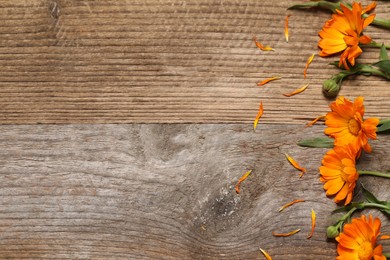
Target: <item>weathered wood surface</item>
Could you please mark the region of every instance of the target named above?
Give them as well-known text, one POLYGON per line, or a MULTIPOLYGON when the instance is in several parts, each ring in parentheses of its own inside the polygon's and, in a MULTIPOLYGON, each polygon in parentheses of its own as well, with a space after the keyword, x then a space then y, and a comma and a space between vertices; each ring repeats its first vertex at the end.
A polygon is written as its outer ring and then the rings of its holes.
MULTIPOLYGON (((259 0, 237 1, 206 0, 186 1, 173 0, 161 1, 128 1, 15 0, 0 2, 0 124, 71 123, 159 123, 163 122, 216 123, 247 123, 253 121, 261 99, 266 111, 263 118, 263 123, 300 123, 325 112, 328 103, 321 94, 321 83, 338 71, 327 64, 337 58, 324 59, 317 56, 308 71, 308 78, 303 80, 303 70, 308 57, 317 51, 318 32, 330 14, 324 12, 286 11, 287 7, 302 0, 263 1, 259 0), (261 42, 275 47, 275 52, 262 52, 254 46, 252 39, 256 34, 261 42), (311 83, 306 92, 296 97, 286 98, 281 93, 289 92, 306 83, 311 83), (257 81, 279 74, 283 79, 261 88, 256 86, 257 81), (286 43, 284 37, 284 22, 286 14, 293 14, 290 18, 290 42, 286 43)), ((390 118, 389 83, 379 78, 371 77, 360 77, 356 80, 346 81, 341 94, 351 98, 361 95, 366 97, 368 115, 390 118)), ((390 34, 386 30, 370 27, 365 31, 376 41, 390 43, 390 34)), ((390 5, 384 1, 378 1, 377 17, 389 18, 390 5)), ((373 62, 377 60, 378 50, 370 49, 359 59, 364 62, 373 62)))
MULTIPOLYGON (((305 128, 301 126, 261 125, 256 133, 247 125, 240 124, 224 125, 151 124, 147 125, 76 125, 0 126, 0 258, 131 259, 262 259, 258 248, 263 247, 276 259, 334 259, 336 245, 326 240, 325 228, 336 219, 330 213, 336 206, 331 199, 327 198, 319 181, 318 168, 325 149, 300 148, 294 144, 304 137, 321 135, 324 126, 305 128), (286 151, 309 170, 300 180, 297 172, 291 167, 284 157, 286 151), (311 240, 305 239, 310 230, 310 209, 316 210, 318 218, 316 232, 311 240), (249 169, 253 169, 252 175, 242 183, 240 195, 235 194, 234 186, 241 175, 249 169), (271 231, 284 232, 301 227, 301 232, 289 238, 276 238, 271 235, 271 231), (278 208, 285 203, 298 198, 307 200, 278 214, 278 208)), ((385 170, 390 168, 388 153, 390 149, 389 135, 379 137, 379 141, 372 142, 374 151, 369 155, 364 155, 359 165, 360 169, 385 170)), ((360 180, 381 199, 390 200, 389 181, 376 178, 364 177, 360 180)), ((389 221, 377 211, 371 212, 383 220, 383 233, 390 233, 389 221)), ((390 251, 390 241, 383 241, 385 251, 390 251)))

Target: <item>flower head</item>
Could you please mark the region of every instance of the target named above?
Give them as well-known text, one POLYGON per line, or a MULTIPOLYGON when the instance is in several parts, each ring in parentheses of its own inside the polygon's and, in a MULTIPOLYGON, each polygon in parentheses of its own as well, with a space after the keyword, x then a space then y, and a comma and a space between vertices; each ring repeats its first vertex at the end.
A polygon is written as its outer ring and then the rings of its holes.
POLYGON ((336 241, 339 243, 337 249, 338 255, 336 260, 350 259, 369 260, 373 259, 378 260, 386 260, 386 257, 382 253, 382 245, 376 245, 377 239, 380 233, 381 221, 377 218, 373 219, 370 214, 368 221, 364 214, 361 218, 357 218, 353 219, 351 223, 344 226, 343 231, 337 238, 336 236, 336 241))
POLYGON ((368 44, 371 42, 371 38, 362 34, 363 29, 367 27, 375 19, 375 13, 363 19, 361 15, 375 8, 375 4, 371 4, 367 8, 363 9, 361 4, 354 2, 352 6, 352 10, 340 3, 341 11, 338 9, 336 14, 332 15, 332 19, 328 20, 323 27, 319 34, 321 38, 318 45, 321 49, 320 56, 327 56, 342 52, 340 59, 339 66, 343 65, 348 71, 349 67, 347 60, 354 67, 355 59, 363 52, 359 45, 360 44, 368 44))
POLYGON ((353 191, 356 185, 356 182, 359 176, 357 171, 355 167, 355 161, 356 153, 350 145, 340 147, 336 147, 328 152, 324 157, 322 161, 322 166, 319 168, 321 176, 320 181, 325 182, 324 187, 328 196, 332 196, 335 195, 334 201, 338 203, 343 200, 345 200, 345 206, 351 202, 353 195, 353 191))
POLYGON ((325 123, 328 127, 325 129, 325 133, 335 139, 335 146, 343 146, 348 144, 352 145, 357 154, 360 154, 361 149, 363 149, 367 152, 371 152, 371 148, 368 142, 368 139, 376 139, 376 129, 380 119, 374 118, 369 118, 363 121, 364 112, 363 97, 357 97, 353 103, 349 100, 341 96, 334 102, 330 104, 331 112, 328 112, 326 116, 325 123))

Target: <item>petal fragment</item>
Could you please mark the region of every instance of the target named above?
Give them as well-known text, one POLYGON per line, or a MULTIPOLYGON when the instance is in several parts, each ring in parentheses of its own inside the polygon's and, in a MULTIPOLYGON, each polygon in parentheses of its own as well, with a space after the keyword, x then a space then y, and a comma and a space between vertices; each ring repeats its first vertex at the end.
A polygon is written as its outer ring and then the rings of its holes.
POLYGON ((306 88, 310 85, 308 84, 307 84, 302 87, 297 89, 290 93, 288 93, 282 94, 287 97, 291 97, 292 96, 300 93, 306 90, 306 88))
POLYGON ((274 49, 269 46, 265 46, 263 45, 259 42, 258 42, 256 37, 254 35, 253 39, 256 45, 260 50, 265 51, 274 51, 274 49))
POLYGON ((285 22, 285 32, 284 30, 286 42, 290 41, 289 40, 289 31, 288 27, 289 23, 289 17, 292 15, 290 14, 288 15, 286 15, 285 22))
POLYGON ((272 260, 272 258, 266 251, 261 248, 259 248, 262 253, 267 260, 272 260))
POLYGON ((257 115, 255 119, 253 125, 255 131, 256 128, 259 120, 263 114, 263 105, 261 101, 260 103, 259 110, 257 115))
POLYGON ((300 171, 301 171, 300 178, 301 178, 306 171, 306 169, 305 168, 300 166, 294 159, 287 154, 285 154, 285 155, 287 159, 294 168, 300 171))
POLYGON ((307 124, 306 127, 309 127, 315 124, 317 121, 325 119, 327 117, 324 115, 320 116, 319 116, 307 124))
POLYGON ((290 232, 286 233, 278 233, 272 232, 272 234, 276 237, 287 237, 295 234, 299 232, 300 232, 301 229, 297 229, 290 232))
POLYGON ((313 60, 315 56, 315 54, 312 54, 308 59, 306 63, 306 65, 304 71, 304 77, 306 80, 306 76, 307 72, 309 66, 313 60))
POLYGON ((276 80, 281 79, 281 77, 272 77, 265 79, 262 81, 258 83, 257 82, 257 86, 262 86, 268 83, 268 82, 276 80))
POLYGON ((302 202, 305 202, 305 200, 304 200, 299 199, 292 201, 288 203, 287 203, 280 208, 279 209, 278 211, 280 212, 286 208, 292 206, 294 204, 302 202))
POLYGON ((252 170, 250 170, 246 172, 238 181, 235 187, 236 193, 238 194, 240 193, 240 189, 239 187, 241 183, 242 182, 251 174, 252 170))
POLYGON ((307 239, 310 239, 314 233, 315 228, 316 224, 316 215, 313 209, 311 211, 311 231, 309 235, 308 234, 307 239))

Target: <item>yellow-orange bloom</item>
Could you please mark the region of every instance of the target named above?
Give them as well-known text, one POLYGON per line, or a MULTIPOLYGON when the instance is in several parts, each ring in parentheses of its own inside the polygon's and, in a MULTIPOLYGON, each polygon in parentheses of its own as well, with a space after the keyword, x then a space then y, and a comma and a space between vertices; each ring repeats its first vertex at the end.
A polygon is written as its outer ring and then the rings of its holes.
POLYGON ((354 151, 350 144, 342 147, 336 147, 328 152, 324 157, 322 161, 322 165, 319 169, 321 174, 320 181, 325 182, 324 187, 328 196, 332 196, 335 195, 334 200, 337 203, 345 199, 345 206, 351 202, 353 195, 353 191, 356 185, 356 182, 359 176, 355 166, 356 151, 354 151))
POLYGON ((342 4, 340 6, 342 10, 337 10, 336 14, 332 15, 332 19, 327 21, 319 33, 320 39, 318 45, 321 49, 319 56, 327 56, 342 52, 340 59, 339 66, 344 65, 345 69, 349 69, 348 61, 350 65, 354 66, 356 58, 363 52, 359 45, 360 44, 368 44, 371 42, 371 38, 362 34, 363 29, 367 27, 375 19, 375 13, 366 18, 362 18, 362 14, 371 10, 376 7, 374 3, 363 9, 361 4, 354 2, 352 6, 352 10, 342 4))
POLYGON ((353 219, 351 223, 344 226, 343 231, 337 238, 336 236, 336 241, 339 243, 337 249, 338 255, 335 260, 348 260, 352 259, 367 260, 375 259, 376 260, 386 260, 386 257, 382 253, 382 245, 377 245, 377 239, 380 233, 381 223, 380 219, 378 218, 373 219, 371 215, 369 216, 368 221, 364 215, 362 215, 361 218, 357 218, 353 219))
POLYGON ((363 121, 364 112, 363 97, 357 97, 353 103, 349 100, 341 96, 334 102, 330 104, 331 112, 328 112, 325 119, 325 123, 328 127, 325 129, 325 133, 335 139, 335 146, 343 146, 348 144, 352 145, 355 151, 359 154, 362 148, 367 152, 371 152, 371 148, 368 142, 368 139, 376 139, 376 130, 380 120, 376 118, 370 118, 363 121))

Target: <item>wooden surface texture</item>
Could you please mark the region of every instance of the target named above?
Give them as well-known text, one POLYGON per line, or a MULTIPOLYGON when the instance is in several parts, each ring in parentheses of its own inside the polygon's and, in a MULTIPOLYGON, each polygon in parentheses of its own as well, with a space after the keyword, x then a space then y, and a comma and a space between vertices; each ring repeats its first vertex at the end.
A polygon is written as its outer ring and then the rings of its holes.
MULTIPOLYGON (((326 239, 325 228, 336 220, 337 216, 330 213, 337 206, 326 196, 317 171, 326 149, 299 148, 296 143, 299 139, 323 135, 323 124, 304 129, 305 122, 327 112, 329 102, 321 94, 321 83, 339 70, 329 65, 336 57, 326 59, 316 56, 308 71, 307 79, 302 78, 305 64, 310 54, 317 53, 318 32, 331 14, 321 11, 286 11, 288 6, 302 1, 224 0, 153 0, 147 1, 3 0, 0 4, 0 259, 262 259, 259 247, 268 251, 275 260, 304 259, 335 259, 336 244, 326 239), (288 153, 309 170, 300 180, 299 173, 286 161, 284 153, 288 153), (308 241, 311 208, 317 213, 318 221, 313 238, 308 241), (255 133, 251 124, 257 113, 260 101, 264 104, 264 114, 255 133), (260 52, 251 39, 256 35, 261 42, 274 48, 275 52, 260 52), (282 95, 307 83, 311 84, 303 94, 288 98, 282 95), (247 170, 253 170, 252 175, 242 183, 239 196, 233 188, 237 181, 247 170), (300 227, 302 232, 287 238, 275 238, 270 232, 287 232, 300 227), (279 206, 295 199, 307 200, 279 213, 279 206), (256 87, 257 82, 274 75, 283 77, 262 87, 256 87), (284 37, 284 20, 289 13, 290 42, 286 43, 284 37)), ((365 96, 366 115, 390 119, 389 82, 380 78, 359 76, 344 82, 341 94, 352 99, 359 95, 365 96)), ((359 164, 360 169, 384 171, 389 169, 390 136, 382 135, 373 144, 374 153, 364 155, 359 164)), ((382 200, 390 200, 389 181, 365 176, 359 179, 382 200)), ((366 31, 375 41, 390 43, 389 31, 369 26, 366 31)), ((389 19, 390 2, 378 1, 377 16, 389 19)), ((378 57, 378 49, 367 49, 358 60, 373 63, 378 57)), ((377 211, 368 211, 383 220, 383 233, 390 234, 389 220, 377 211)), ((390 252, 390 241, 383 241, 385 251, 390 252)), ((362 195, 357 188, 357 200, 362 195)))
MULTIPOLYGON (((0 126, 0 258, 139 259, 263 259, 258 248, 262 247, 272 255, 274 260, 283 259, 334 259, 336 244, 326 240, 326 226, 333 224, 337 216, 330 213, 337 207, 333 201, 326 197, 319 179, 318 168, 326 149, 299 148, 295 142, 307 136, 321 136, 323 126, 305 129, 299 126, 261 125, 255 134, 249 125, 189 125, 185 124, 169 125, 151 124, 147 125, 114 125, 22 126, 0 126), (284 157, 287 152, 309 171, 301 179, 284 157), (305 239, 310 230, 310 212, 313 208, 317 214, 317 227, 311 240, 305 239), (238 196, 233 188, 243 173, 252 169, 252 175, 241 184, 241 192, 238 196), (272 237, 271 232, 287 232, 300 227, 302 232, 287 238, 272 237), (304 203, 297 204, 279 213, 279 206, 295 199, 306 199, 304 203)), ((388 135, 373 143, 373 154, 364 155, 359 164, 360 169, 385 170, 390 168, 388 153, 390 149, 390 139, 388 135)), ((388 189, 390 181, 371 177, 361 177, 361 181, 382 200, 390 200, 388 189)), ((375 216, 379 216, 383 222, 382 233, 390 234, 389 220, 377 211, 371 211, 375 216)), ((383 241, 385 252, 390 251, 390 241, 383 241)))
MULTIPOLYGON (((318 116, 327 110, 327 102, 321 94, 321 83, 338 70, 328 64, 338 58, 321 58, 316 56, 308 71, 308 77, 304 81, 303 72, 306 61, 311 54, 317 53, 318 32, 330 15, 323 11, 286 11, 289 6, 303 1, 263 1, 259 0, 237 1, 206 0, 188 1, 127 1, 15 0, 0 2, 0 124, 72 123, 249 123, 255 118, 260 101, 264 101, 264 123, 299 123, 318 116), (275 52, 261 52, 251 39, 255 34, 262 43, 273 47, 275 52), (301 95, 289 98, 281 96, 307 83, 310 87, 301 95), (274 75, 284 77, 263 87, 256 87, 257 82, 274 75), (284 22, 287 14, 291 14, 289 25, 290 40, 287 44, 284 37, 284 22)), ((381 78, 361 76, 356 80, 346 80, 341 94, 351 98, 361 95, 366 96, 367 114, 390 118, 389 83, 381 78)), ((370 27, 365 32, 378 42, 390 43, 390 34, 386 30, 370 27)), ((375 62, 380 54, 377 49, 368 49, 359 59, 363 62, 375 62)), ((389 18, 390 4, 378 0, 377 17, 389 18)))

